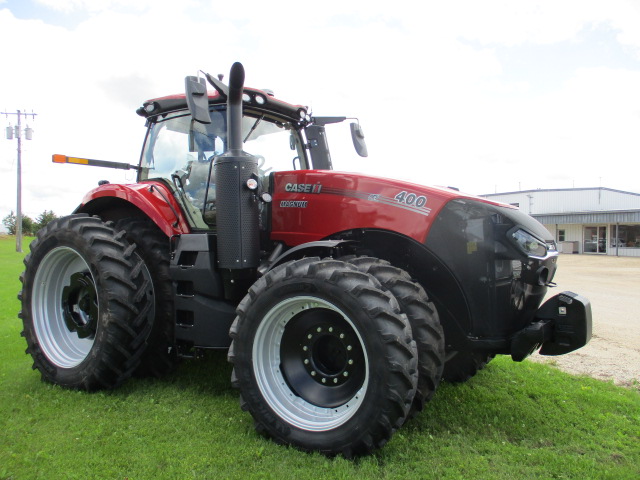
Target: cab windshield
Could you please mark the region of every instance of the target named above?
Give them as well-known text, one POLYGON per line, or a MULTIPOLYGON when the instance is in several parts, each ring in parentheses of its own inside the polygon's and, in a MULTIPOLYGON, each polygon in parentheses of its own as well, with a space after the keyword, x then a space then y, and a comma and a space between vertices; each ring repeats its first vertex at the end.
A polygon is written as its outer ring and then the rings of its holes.
MULTIPOLYGON (((226 111, 223 107, 211 111, 211 124, 199 124, 186 112, 170 115, 150 125, 141 158, 140 181, 151 179, 164 179, 176 188, 182 197, 182 204, 195 228, 208 228, 215 224, 215 181, 212 165, 214 157, 225 152, 227 142, 226 111)), ((245 151, 257 157, 260 176, 266 189, 268 182, 268 174, 273 171, 282 171, 308 168, 299 132, 291 123, 267 113, 246 109, 242 120, 242 137, 245 151)))

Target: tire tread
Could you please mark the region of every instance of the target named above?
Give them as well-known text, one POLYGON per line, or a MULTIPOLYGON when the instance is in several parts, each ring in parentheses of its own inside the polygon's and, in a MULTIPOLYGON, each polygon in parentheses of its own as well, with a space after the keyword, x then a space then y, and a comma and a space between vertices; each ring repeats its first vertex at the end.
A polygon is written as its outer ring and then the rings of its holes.
POLYGON ((348 262, 364 272, 376 278, 384 290, 390 292, 398 302, 402 312, 407 315, 418 350, 418 363, 419 375, 418 386, 408 418, 413 418, 424 409, 424 405, 433 397, 441 379, 444 366, 444 334, 435 307, 428 297, 423 287, 412 279, 410 275, 405 271, 392 265, 386 261, 375 257, 350 255, 338 259, 348 262))
POLYGON ((139 357, 146 344, 139 339, 148 336, 151 326, 145 317, 148 306, 147 297, 137 295, 138 289, 146 290, 146 281, 140 272, 140 260, 131 257, 128 243, 119 239, 113 229, 97 217, 91 217, 85 214, 76 214, 54 220, 38 232, 36 239, 30 244, 30 253, 24 258, 25 272, 21 275, 22 289, 20 295, 22 306, 21 312, 24 327, 23 334, 27 342, 26 352, 34 359, 34 369, 40 370, 43 380, 65 387, 90 391, 117 387, 130 376, 131 366, 137 366, 139 357), (100 321, 94 347, 79 366, 68 369, 58 368, 50 362, 41 348, 36 334, 31 309, 31 297, 34 278, 40 262, 46 253, 59 244, 72 246, 78 251, 84 251, 84 259, 90 267, 96 283, 100 285, 101 305, 105 305, 107 311, 100 314, 108 317, 110 321, 100 321))
POLYGON ((256 430, 271 437, 278 442, 291 444, 304 450, 317 450, 328 455, 342 454, 345 458, 368 453, 386 443, 392 435, 403 423, 411 407, 417 383, 417 355, 415 343, 412 339, 408 320, 402 313, 394 296, 382 290, 378 281, 372 276, 362 272, 352 265, 339 260, 310 257, 280 265, 270 271, 253 285, 237 309, 237 317, 230 330, 232 342, 228 359, 233 365, 232 382, 240 391, 241 405, 251 413, 256 424, 256 430), (340 292, 359 304, 371 323, 371 329, 377 331, 384 351, 383 360, 388 378, 383 398, 376 399, 376 421, 358 427, 356 432, 349 431, 342 442, 320 445, 312 442, 310 433, 308 443, 291 437, 293 427, 281 428, 274 426, 273 413, 264 414, 265 406, 257 402, 255 390, 247 373, 251 368, 251 348, 246 345, 248 338, 252 338, 250 331, 254 326, 252 319, 255 302, 269 295, 285 282, 289 286, 295 279, 305 279, 305 287, 322 289, 324 284, 330 285, 332 292, 340 292))

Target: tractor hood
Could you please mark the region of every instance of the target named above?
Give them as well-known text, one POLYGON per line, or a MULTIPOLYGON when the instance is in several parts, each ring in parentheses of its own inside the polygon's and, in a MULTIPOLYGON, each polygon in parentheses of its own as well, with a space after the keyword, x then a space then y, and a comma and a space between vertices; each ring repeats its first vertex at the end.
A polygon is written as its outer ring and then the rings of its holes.
POLYGON ((449 203, 477 205, 502 212, 509 217, 517 217, 516 222, 530 224, 534 234, 544 241, 551 240, 550 234, 537 222, 514 207, 467 194, 448 188, 422 186, 408 182, 353 173, 319 170, 276 172, 271 176, 272 210, 272 239, 283 241, 290 246, 327 237, 335 233, 351 229, 381 229, 400 233, 421 243, 426 241, 429 231, 442 209, 449 203))

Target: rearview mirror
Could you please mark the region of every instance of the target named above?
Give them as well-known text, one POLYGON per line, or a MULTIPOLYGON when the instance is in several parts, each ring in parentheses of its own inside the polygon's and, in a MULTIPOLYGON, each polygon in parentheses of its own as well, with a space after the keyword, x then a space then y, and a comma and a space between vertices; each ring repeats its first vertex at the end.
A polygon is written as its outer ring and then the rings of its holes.
POLYGON ((193 76, 187 76, 185 79, 185 83, 186 99, 189 110, 194 120, 200 123, 207 124, 211 123, 211 118, 209 112, 208 97, 207 93, 206 82, 204 78, 200 78, 193 76))
POLYGON ((364 157, 368 157, 368 152, 363 131, 359 123, 350 123, 352 140, 355 148, 359 156, 364 157))

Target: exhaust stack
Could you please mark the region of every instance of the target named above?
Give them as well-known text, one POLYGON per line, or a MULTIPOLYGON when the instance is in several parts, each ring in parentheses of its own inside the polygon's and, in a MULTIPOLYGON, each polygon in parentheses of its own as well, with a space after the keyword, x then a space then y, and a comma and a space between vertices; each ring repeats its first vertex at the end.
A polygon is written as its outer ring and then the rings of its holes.
POLYGON ((258 165, 255 157, 243 151, 242 128, 242 101, 245 72, 241 63, 235 62, 230 71, 227 101, 227 143, 225 153, 215 158, 213 164, 216 186, 218 267, 235 270, 242 269, 257 268, 259 264, 260 243, 259 232, 259 215, 258 202, 255 194, 247 185, 247 181, 251 179, 258 180, 258 165))

